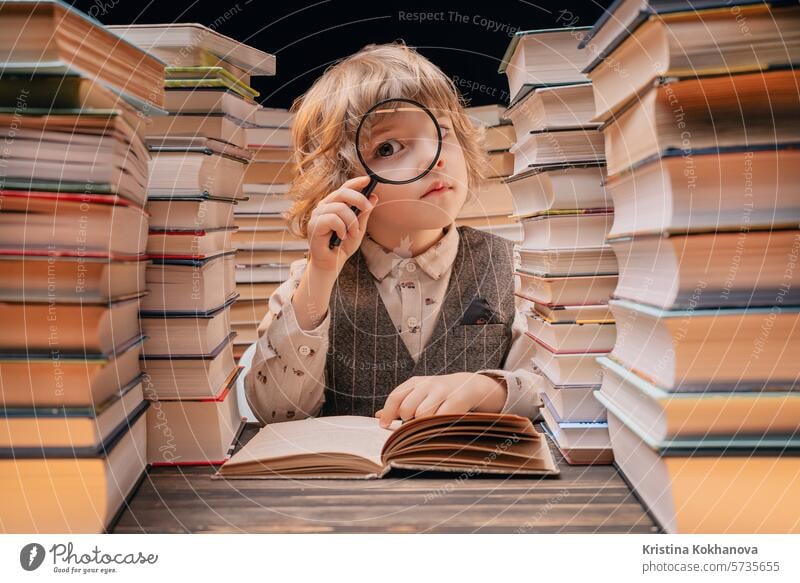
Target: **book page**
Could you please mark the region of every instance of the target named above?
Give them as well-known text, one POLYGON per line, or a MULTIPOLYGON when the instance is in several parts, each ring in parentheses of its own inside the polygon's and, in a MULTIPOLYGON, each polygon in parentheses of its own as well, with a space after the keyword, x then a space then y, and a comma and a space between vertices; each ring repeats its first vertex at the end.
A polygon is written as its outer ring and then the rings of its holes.
POLYGON ((306 456, 324 453, 345 453, 365 458, 378 466, 382 466, 381 451, 386 440, 400 424, 399 420, 394 421, 389 429, 380 428, 377 418, 355 416, 331 416, 276 423, 267 425, 227 462, 225 466, 234 466, 241 463, 258 462, 274 458, 302 455, 306 456))

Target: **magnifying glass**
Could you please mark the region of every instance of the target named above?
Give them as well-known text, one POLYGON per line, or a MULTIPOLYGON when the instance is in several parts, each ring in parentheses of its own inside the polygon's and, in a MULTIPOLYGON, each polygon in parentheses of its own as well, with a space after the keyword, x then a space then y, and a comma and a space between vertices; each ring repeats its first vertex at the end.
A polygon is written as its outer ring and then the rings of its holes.
MULTIPOLYGON (((358 159, 370 178, 370 182, 361 192, 367 198, 379 183, 402 185, 419 180, 431 171, 437 162, 442 149, 442 130, 432 112, 422 104, 414 100, 402 98, 390 98, 376 103, 363 115, 357 127, 355 139, 358 159)), ((329 244, 331 250, 342 242, 336 233, 332 233, 329 244)), ((355 207, 350 207, 357 216, 360 211, 355 207)))

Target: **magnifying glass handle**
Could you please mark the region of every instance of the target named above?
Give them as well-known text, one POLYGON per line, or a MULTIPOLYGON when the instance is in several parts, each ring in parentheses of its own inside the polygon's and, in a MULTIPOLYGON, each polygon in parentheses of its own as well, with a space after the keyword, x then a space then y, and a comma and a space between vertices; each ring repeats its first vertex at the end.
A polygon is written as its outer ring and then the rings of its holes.
MULTIPOLYGON (((373 177, 371 177, 370 181, 366 187, 361 191, 364 196, 368 198, 376 186, 378 181, 373 177)), ((340 245, 341 244, 341 240, 336 232, 333 232, 331 236, 329 244, 329 248, 332 249, 340 245)), ((356 207, 352 206, 350 207, 356 216, 358 216, 361 210, 356 207)))

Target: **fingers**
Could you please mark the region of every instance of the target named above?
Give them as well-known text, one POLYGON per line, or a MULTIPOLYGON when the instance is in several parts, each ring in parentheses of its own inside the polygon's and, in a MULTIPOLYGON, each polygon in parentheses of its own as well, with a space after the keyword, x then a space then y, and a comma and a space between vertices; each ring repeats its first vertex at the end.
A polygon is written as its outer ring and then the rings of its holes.
POLYGON ((370 181, 370 176, 365 175, 352 178, 346 181, 342 184, 340 188, 343 188, 357 190, 359 191, 364 189, 368 185, 370 181))
POLYGON ((347 235, 347 227, 344 221, 336 214, 332 213, 323 214, 316 218, 310 225, 310 231, 309 233, 312 238, 321 237, 327 237, 331 231, 335 231, 341 240, 345 239, 347 235))
POLYGON ((370 182, 369 176, 360 176, 344 182, 342 186, 319 201, 311 213, 307 227, 307 235, 309 242, 309 260, 313 260, 318 266, 323 266, 327 269, 341 269, 343 262, 357 250, 366 232, 366 226, 368 218, 377 201, 374 195, 368 199, 361 192, 370 182), (342 244, 337 246, 330 247, 331 233, 335 233, 342 244))
POLYGON ((438 415, 453 414, 463 414, 473 410, 469 407, 467 407, 465 402, 461 399, 456 398, 452 393, 448 398, 443 401, 436 410, 434 414, 438 415))
POLYGON ((412 377, 393 390, 387 398, 381 413, 379 420, 382 427, 388 427, 391 422, 398 417, 398 411, 400 405, 406 396, 414 387, 414 383, 418 377, 412 377))
POLYGON ((319 206, 331 203, 344 203, 349 207, 354 206, 362 212, 365 212, 371 208, 372 204, 363 194, 355 190, 340 188, 330 194, 320 201, 319 206))
POLYGON ((354 228, 358 228, 358 223, 357 216, 350 206, 341 202, 332 202, 320 205, 317 212, 321 216, 329 214, 335 214, 341 219, 346 226, 347 231, 351 232, 354 228))
POLYGON ((416 410, 416 417, 420 417, 432 415, 435 415, 440 406, 446 400, 447 395, 441 393, 436 391, 429 391, 416 410))
POLYGON ((412 377, 397 387, 389 396, 383 408, 375 415, 379 417, 382 426, 387 426, 393 420, 399 417, 404 421, 429 415, 434 415, 442 404, 448 399, 447 391, 437 390, 438 386, 435 377, 412 377))
POLYGON ((475 409, 474 391, 469 391, 462 376, 466 373, 457 373, 453 375, 434 376, 421 376, 413 377, 400 384, 387 398, 383 408, 376 413, 382 427, 387 427, 395 419, 399 417, 405 421, 416 418, 434 415, 457 414, 465 414, 475 409))
POLYGON ((314 236, 320 237, 327 234, 332 230, 336 232, 339 238, 343 241, 349 237, 359 238, 365 232, 368 216, 377 201, 377 197, 373 194, 369 198, 364 196, 358 189, 363 189, 368 185, 370 180, 368 176, 360 176, 347 181, 339 188, 318 202, 312 213, 312 219, 309 226, 314 236), (336 215, 344 225, 343 231, 340 222, 327 218, 327 215, 336 215), (358 209, 356 213, 353 208, 358 209), (326 227, 329 231, 325 232, 326 227))
POLYGON ((398 413, 401 419, 408 420, 418 416, 417 412, 420 405, 428 395, 429 391, 429 384, 426 380, 422 380, 416 385, 415 389, 408 393, 403 400, 398 409, 398 413))

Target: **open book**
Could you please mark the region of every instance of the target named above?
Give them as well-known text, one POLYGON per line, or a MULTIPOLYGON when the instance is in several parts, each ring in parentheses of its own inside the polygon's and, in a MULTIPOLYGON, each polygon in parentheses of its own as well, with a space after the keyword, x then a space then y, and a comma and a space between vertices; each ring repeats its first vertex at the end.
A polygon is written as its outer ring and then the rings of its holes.
POLYGON ((331 416, 268 424, 220 468, 216 476, 228 478, 381 478, 393 468, 417 470, 482 473, 547 475, 559 473, 543 435, 535 430, 529 419, 509 414, 470 413, 459 415, 439 415, 417 418, 407 422, 396 420, 387 428, 380 427, 377 418, 354 416, 331 416))

